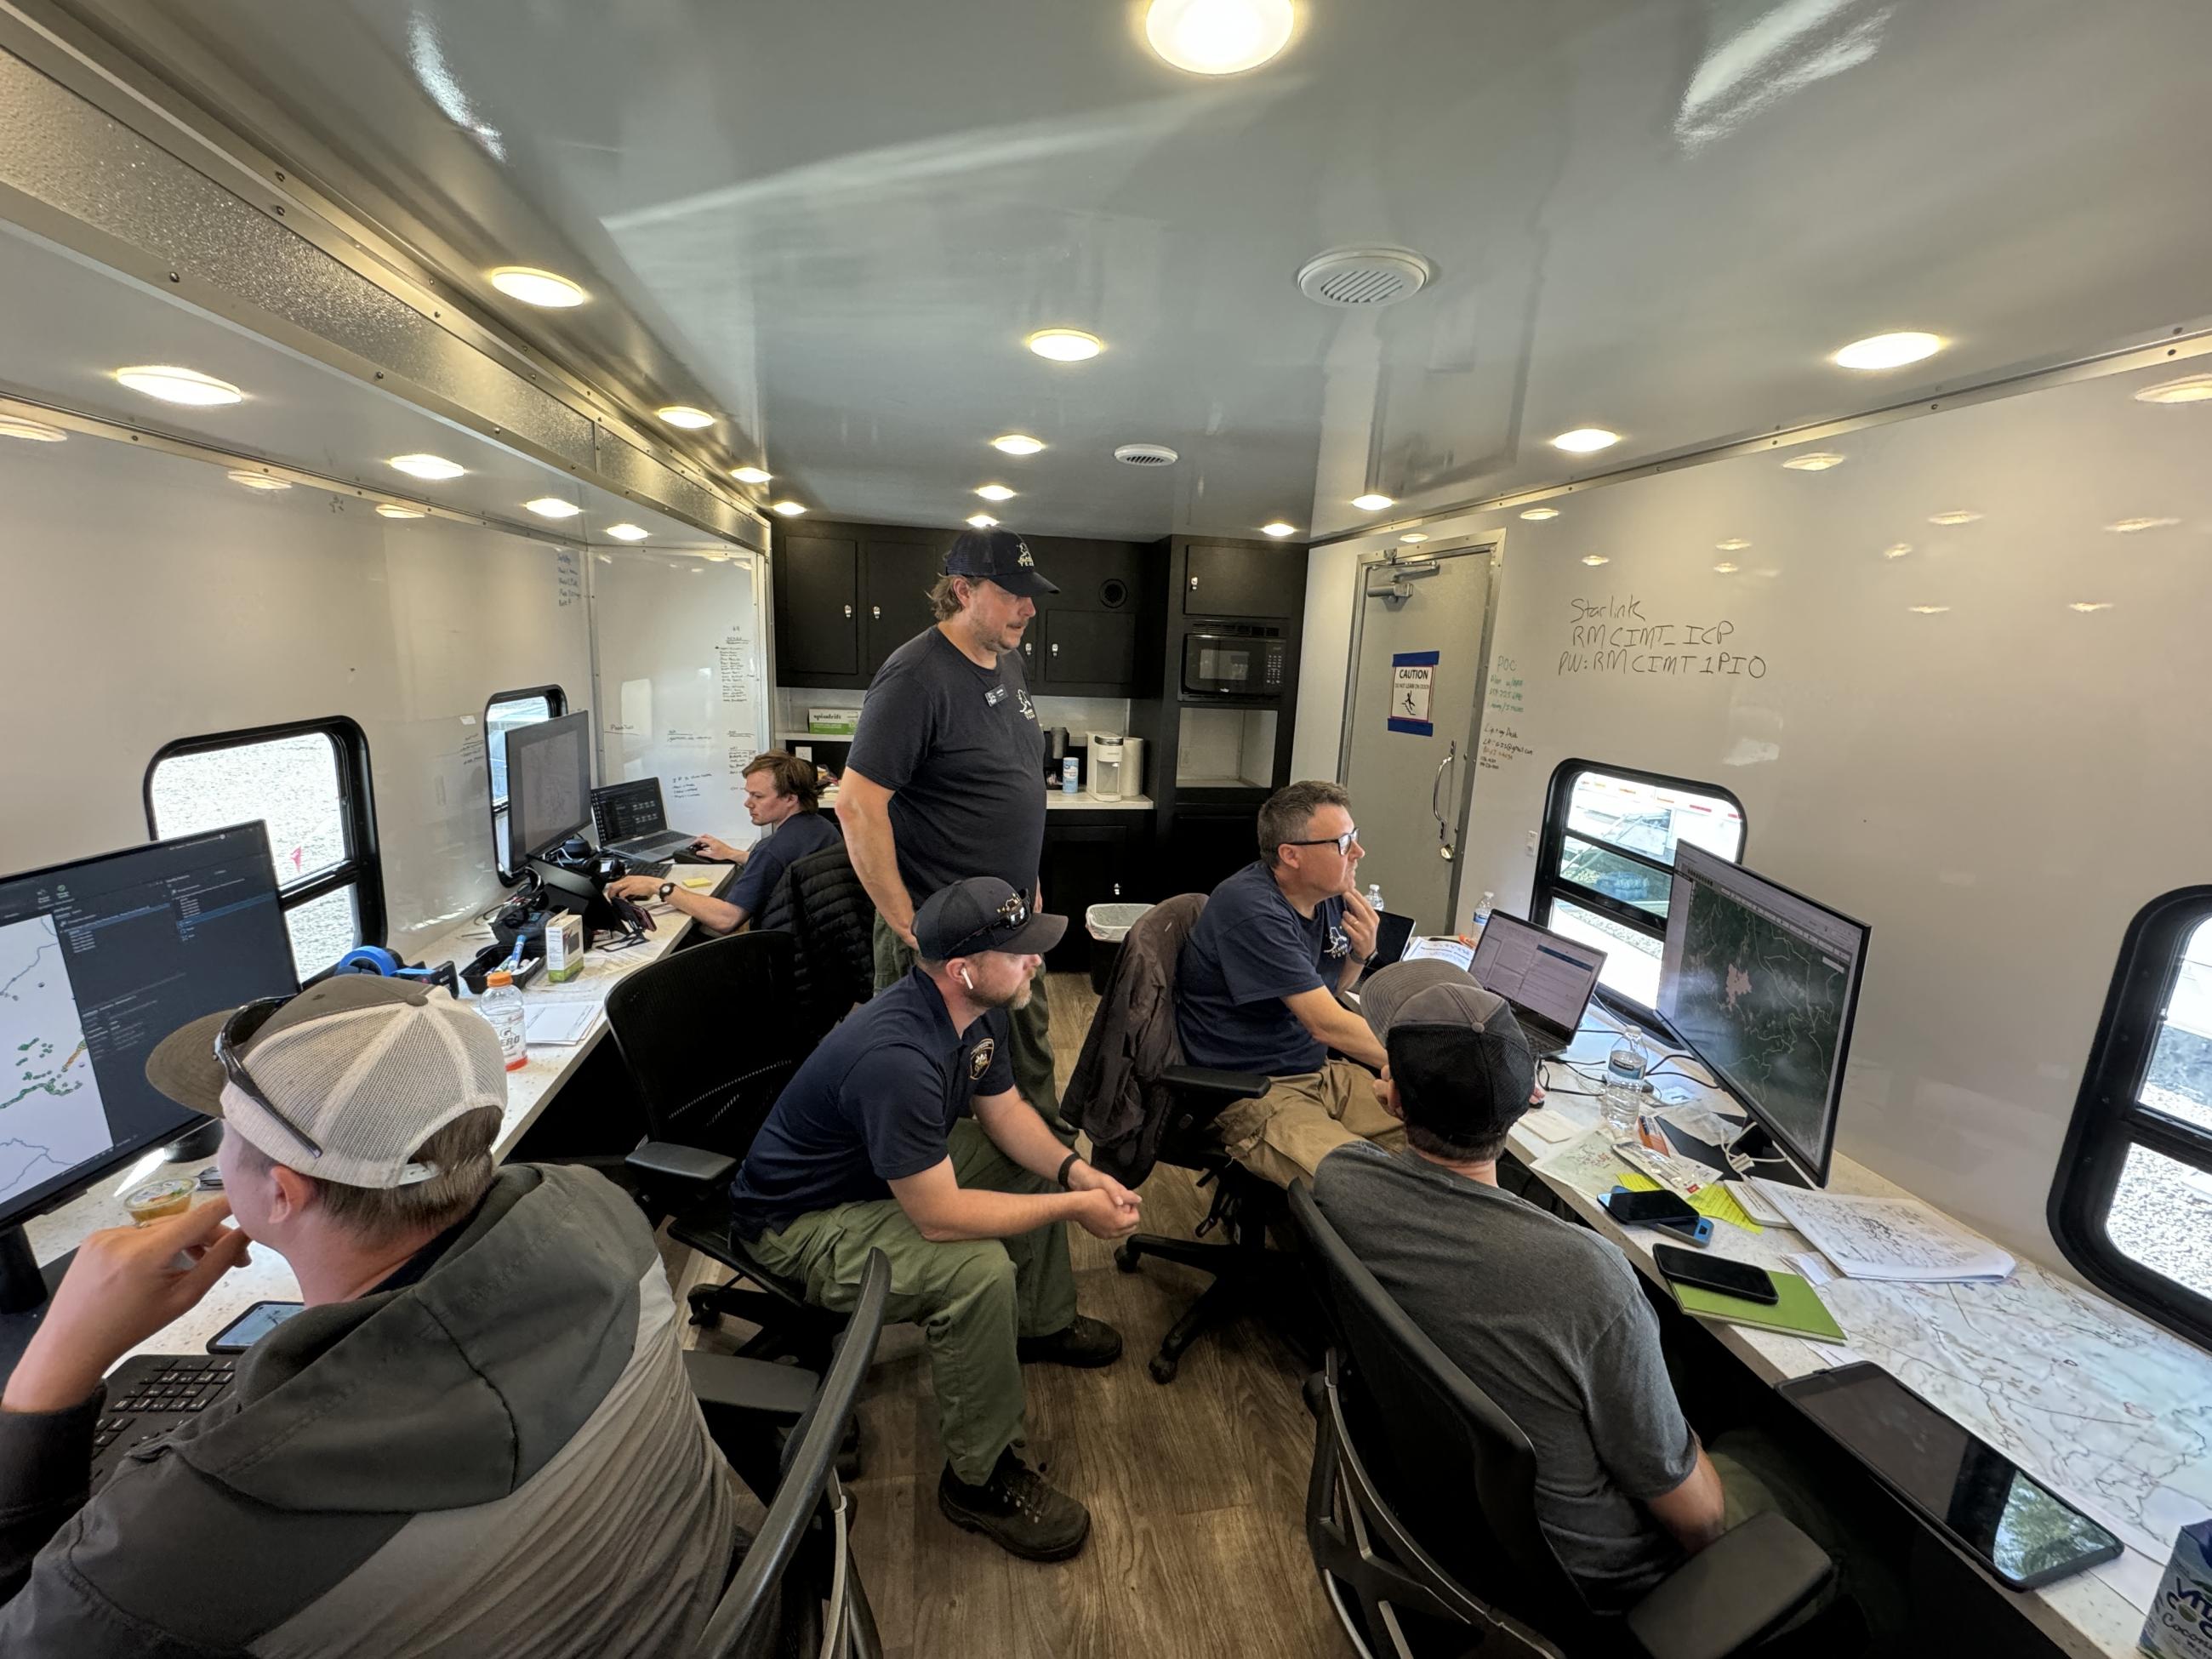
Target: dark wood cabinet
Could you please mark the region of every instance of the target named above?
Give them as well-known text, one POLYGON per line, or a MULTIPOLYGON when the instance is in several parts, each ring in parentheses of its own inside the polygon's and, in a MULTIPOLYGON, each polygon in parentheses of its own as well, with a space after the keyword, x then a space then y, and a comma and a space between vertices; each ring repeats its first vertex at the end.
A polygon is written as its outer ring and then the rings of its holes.
POLYGON ((1257 858, 1255 816, 1267 792, 1254 791, 1248 800, 1207 805, 1178 802, 1165 838, 1165 866, 1174 872, 1174 892, 1210 892, 1220 881, 1257 858))
MULTIPOLYGON (((1085 925, 1090 905, 1119 901, 1140 902, 1151 896, 1141 870, 1150 832, 1150 813, 1138 811, 1065 810, 1048 813, 1044 836, 1041 878, 1047 912, 1069 917, 1069 926, 1061 941, 1047 954, 1048 967, 1056 970, 1082 970, 1088 966, 1092 943, 1085 925)), ((1080 1033, 1065 1039, 1079 1047, 1080 1033)))
POLYGON ((1073 611, 1057 607, 1040 616, 1036 631, 1040 645, 1028 659, 1033 669, 1033 684, 1047 693, 1080 696, 1127 696, 1135 679, 1139 641, 1136 614, 1133 611, 1073 611))
POLYGON ((938 541, 864 540, 861 545, 865 611, 861 627, 862 674, 871 677, 893 651, 933 624, 934 619, 927 596, 943 567, 945 550, 951 540, 949 534, 938 541))
POLYGON ((780 678, 796 683, 847 678, 860 672, 858 616, 860 559, 858 544, 852 538, 788 536, 779 538, 775 570, 777 671, 780 678))
POLYGON ((1188 617, 1280 618, 1291 614, 1289 606, 1294 595, 1303 599, 1304 550, 1273 547, 1193 543, 1185 549, 1182 581, 1182 612, 1188 617), (1296 581, 1286 580, 1286 563, 1294 557, 1298 562, 1296 581))

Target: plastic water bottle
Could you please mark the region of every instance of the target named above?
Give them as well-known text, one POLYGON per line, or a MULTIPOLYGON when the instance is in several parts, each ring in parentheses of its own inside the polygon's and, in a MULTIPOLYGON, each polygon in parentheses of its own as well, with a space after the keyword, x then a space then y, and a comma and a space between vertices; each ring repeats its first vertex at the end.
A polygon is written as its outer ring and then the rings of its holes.
POLYGON ((1366 902, 1372 909, 1379 915, 1385 908, 1384 900, 1379 883, 1370 883, 1366 891, 1366 902))
POLYGON ((498 1037, 507 1070, 514 1071, 527 1064, 526 1018, 521 994, 514 988, 511 973, 500 969, 486 975, 486 990, 474 1005, 492 1026, 498 1037))
POLYGON ((1468 937, 1471 941, 1479 939, 1492 912, 1495 892, 1486 890, 1474 911, 1468 937))
POLYGON ((1646 1066, 1640 1030, 1632 1025, 1624 1028, 1608 1056, 1602 1103, 1605 1127, 1615 1139, 1633 1138, 1642 1109, 1646 1066))

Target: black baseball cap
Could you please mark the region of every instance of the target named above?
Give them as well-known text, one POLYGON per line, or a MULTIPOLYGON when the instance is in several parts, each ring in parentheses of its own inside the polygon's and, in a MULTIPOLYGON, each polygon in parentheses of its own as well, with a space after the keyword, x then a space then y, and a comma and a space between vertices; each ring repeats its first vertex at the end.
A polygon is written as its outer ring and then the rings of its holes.
POLYGON ((1019 535, 1006 530, 967 531, 956 538, 946 556, 945 574, 984 578, 1010 592, 1033 598, 1060 592, 1059 587, 1037 571, 1030 547, 1019 535))
POLYGON ((1433 958, 1396 963, 1376 972, 1360 988, 1361 1012, 1388 1053, 1393 1082, 1407 1120, 1457 1146, 1479 1146, 1494 1139, 1528 1111, 1534 1084, 1534 1059, 1525 1035, 1505 1000, 1481 986, 1470 974, 1433 958))
POLYGON ((915 917, 913 928, 920 957, 935 963, 992 951, 1021 954, 1041 954, 1059 943, 1067 925, 1066 917, 1033 911, 1026 898, 1001 879, 981 876, 957 882, 939 890, 923 904, 915 917))

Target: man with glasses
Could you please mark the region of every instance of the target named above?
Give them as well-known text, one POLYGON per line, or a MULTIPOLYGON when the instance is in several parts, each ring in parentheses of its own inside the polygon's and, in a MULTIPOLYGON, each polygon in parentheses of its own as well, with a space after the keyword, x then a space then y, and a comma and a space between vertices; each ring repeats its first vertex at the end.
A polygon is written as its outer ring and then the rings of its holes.
POLYGON ((1122 1341, 1111 1327, 1078 1314, 1065 1220, 1108 1241, 1125 1237, 1138 1224, 1139 1197, 1066 1148, 1015 1089, 1007 1044, 1008 1017, 1028 1003, 1042 954, 1061 938, 1066 919, 1033 913, 1027 897, 1002 879, 978 876, 939 890, 911 920, 919 957, 905 976, 846 1017, 801 1066, 769 1115, 732 1184, 732 1231, 764 1269, 799 1284, 811 1304, 842 1311, 854 1306, 868 1253, 880 1248, 892 1262, 890 1319, 921 1324, 929 1347, 945 1464, 938 1503, 947 1517, 1028 1560, 1060 1560, 1079 1551, 1090 1528, 1086 1509, 1046 1482, 1014 1449, 1024 1437, 1023 1363, 1102 1367, 1119 1356, 1122 1341))
POLYGON ((1177 1030, 1186 1059, 1196 1065, 1267 1074, 1274 1080, 1264 1096, 1226 1107, 1214 1125, 1224 1147, 1241 1164, 1281 1187, 1313 1174, 1322 1158, 1338 1146, 1363 1138, 1392 1148, 1403 1144, 1403 1126, 1381 1109, 1370 1075, 1386 1060, 1382 1045, 1364 1021, 1337 1000, 1334 992, 1351 989, 1375 953, 1378 918, 1357 889, 1356 867, 1363 856, 1346 792, 1330 781, 1302 781, 1278 792, 1261 805, 1257 823, 1260 859, 1217 885, 1179 956, 1175 984, 1177 1030))

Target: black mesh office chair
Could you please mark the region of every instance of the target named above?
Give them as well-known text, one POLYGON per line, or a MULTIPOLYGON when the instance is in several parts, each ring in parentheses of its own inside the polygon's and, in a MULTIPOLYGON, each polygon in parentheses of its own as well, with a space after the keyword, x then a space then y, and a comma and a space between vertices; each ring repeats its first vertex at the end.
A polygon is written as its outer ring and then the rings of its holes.
POLYGON ((1343 1242, 1300 1182, 1288 1196, 1291 1213, 1317 1273, 1332 1337, 1323 1371, 1307 1387, 1318 1431, 1306 1510, 1309 1545, 1340 1621, 1365 1659, 1462 1654, 1494 1634, 1538 1655, 1641 1653, 1653 1659, 1721 1659, 1756 1646, 1811 1601, 1834 1571, 1825 1553, 1784 1516, 1771 1511, 1746 1521, 1680 1567, 1623 1615, 1593 1612, 1559 1561, 1536 1517, 1534 1453, 1525 1436, 1414 1324, 1343 1242))
POLYGON ((701 1644, 702 1659, 781 1659, 821 1655, 825 1659, 879 1659, 882 1645, 854 1561, 849 1535, 852 1508, 836 1478, 836 1465, 882 1330, 891 1275, 887 1256, 872 1250, 863 1274, 856 1305, 815 1400, 787 1443, 781 1480, 754 1540, 718 1604, 701 1644))

